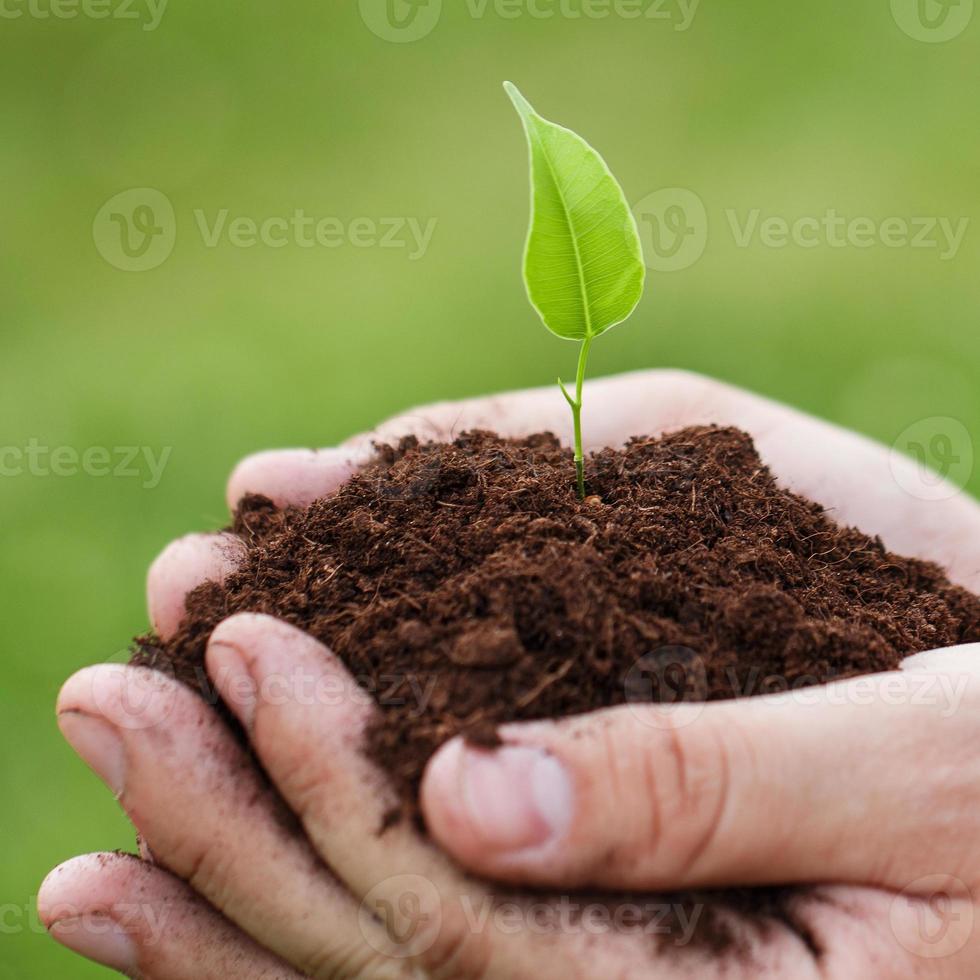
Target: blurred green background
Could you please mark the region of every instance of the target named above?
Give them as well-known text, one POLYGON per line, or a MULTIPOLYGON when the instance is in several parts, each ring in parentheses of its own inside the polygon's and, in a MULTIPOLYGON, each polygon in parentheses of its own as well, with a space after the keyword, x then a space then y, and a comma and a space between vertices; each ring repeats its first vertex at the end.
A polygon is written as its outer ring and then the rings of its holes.
POLYGON ((171 454, 157 486, 143 463, 138 477, 32 473, 24 455, 0 457, 0 589, 4 612, 0 758, 0 978, 105 977, 48 941, 31 910, 39 882, 51 866, 81 851, 133 846, 133 834, 110 796, 60 739, 52 715, 58 685, 74 668, 122 655, 129 637, 145 627, 143 576, 149 562, 171 537, 224 523, 223 481, 238 457, 263 447, 331 444, 413 403, 551 382, 558 370, 569 372, 576 352, 548 336, 526 303, 518 265, 527 218, 526 153, 519 125, 499 83, 512 78, 544 115, 571 126, 601 149, 634 203, 666 187, 690 190, 703 204, 708 225, 703 256, 672 272, 653 248, 647 294, 633 320, 594 348, 592 375, 667 364, 704 372, 772 395, 890 442, 919 419, 949 416, 980 433, 979 229, 969 225, 958 248, 895 244, 894 231, 913 218, 971 219, 980 211, 980 23, 969 0, 950 10, 926 0, 940 27, 925 26, 914 0, 801 4, 614 0, 538 0, 537 6, 465 0, 394 9, 420 37, 408 44, 387 18, 383 0, 339 4, 173 1, 155 17, 143 0, 99 20, 68 0, 53 18, 49 0, 6 0, 0 20, 0 364, 0 446, 26 452, 33 446, 75 450, 137 446, 171 454), (228 218, 336 218, 358 243, 306 247, 289 231, 282 247, 206 237, 224 208, 228 218), (879 229, 839 244, 740 244, 729 220, 824 218, 831 209, 879 229), (436 221, 427 248, 384 246, 360 218, 436 221), (152 188, 150 219, 132 195, 102 205, 131 188, 152 188))

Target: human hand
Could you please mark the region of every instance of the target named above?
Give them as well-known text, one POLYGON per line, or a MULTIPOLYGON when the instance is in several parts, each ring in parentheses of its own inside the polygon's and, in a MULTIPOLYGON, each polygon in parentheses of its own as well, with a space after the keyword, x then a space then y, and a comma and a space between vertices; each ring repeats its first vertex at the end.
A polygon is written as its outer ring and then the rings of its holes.
MULTIPOLYGON (((906 496, 891 479, 888 469, 887 452, 851 434, 845 433, 748 395, 706 381, 672 373, 655 372, 647 375, 631 376, 613 381, 595 382, 589 397, 596 397, 596 388, 603 385, 612 387, 602 399, 596 398, 597 405, 601 401, 603 406, 594 420, 594 440, 595 444, 619 442, 635 432, 655 433, 664 429, 705 421, 713 421, 739 425, 755 435, 763 455, 779 476, 793 488, 835 506, 839 516, 847 522, 860 524, 864 529, 883 534, 890 547, 943 561, 951 566, 954 576, 968 584, 976 580, 977 570, 961 541, 967 540, 971 530, 975 533, 980 521, 974 505, 964 500, 927 505, 906 496), (805 452, 800 449, 800 442, 807 443, 805 452)), ((176 717, 181 713, 171 711, 166 721, 167 737, 171 754, 169 765, 175 767, 174 778, 180 773, 196 772, 199 768, 207 777, 189 797, 174 796, 174 787, 169 785, 166 777, 160 779, 161 771, 168 769, 160 757, 162 746, 157 745, 155 750, 145 744, 141 751, 133 744, 141 740, 140 734, 130 738, 131 733, 125 732, 127 764, 123 802, 134 816, 135 821, 150 837, 154 853, 168 866, 197 884, 200 891, 208 897, 214 905, 224 910, 229 916, 242 924, 245 931, 253 935, 270 948, 281 950, 287 937, 294 945, 285 957, 305 970, 306 966, 298 957, 304 949, 302 938, 294 936, 288 928, 282 933, 276 933, 281 942, 278 946, 268 941, 268 927, 262 928, 263 923, 254 924, 255 912, 247 910, 256 904, 261 885, 255 880, 241 875, 238 861, 230 870, 227 877, 235 881, 222 881, 220 887, 207 888, 200 874, 188 874, 183 870, 193 871, 193 865, 181 865, 180 856, 170 855, 165 840, 162 845, 156 838, 166 835, 161 832, 167 828, 159 828, 154 835, 145 824, 154 822, 153 809, 158 808, 173 823, 172 835, 180 832, 181 840, 173 843, 172 847, 188 849, 193 847, 194 829, 182 825, 195 819, 200 820, 201 805, 212 792, 220 788, 227 791, 216 774, 214 758, 209 762, 200 745, 193 746, 174 739, 174 733, 205 724, 210 724, 191 714, 181 718, 176 717), (147 789, 138 775, 146 768, 155 768, 159 787, 147 789), (135 776, 135 781, 128 778, 131 774, 135 776)), ((336 828, 346 819, 352 826, 339 836, 321 835, 319 841, 316 834, 310 831, 309 821, 316 821, 316 815, 308 817, 307 831, 331 867, 339 870, 345 866, 342 854, 338 865, 335 852, 340 846, 340 841, 345 840, 354 850, 363 852, 363 868, 371 867, 372 871, 402 867, 412 869, 408 874, 416 874, 423 869, 423 880, 432 872, 428 880, 440 882, 439 892, 445 885, 448 895, 459 895, 460 883, 452 869, 448 869, 449 878, 441 877, 448 872, 444 865, 432 868, 433 856, 426 850, 420 850, 418 840, 401 840, 392 845, 392 851, 380 853, 376 844, 358 838, 358 824, 363 831, 364 813, 373 812, 370 794, 366 798, 362 786, 376 784, 376 777, 364 772, 363 762, 355 752, 350 758, 344 755, 344 747, 318 744, 315 751, 309 749, 309 744, 298 741, 294 729, 299 715, 294 709, 291 722, 285 719, 275 723, 265 723, 271 731, 282 725, 293 738, 285 738, 285 744, 292 746, 293 757, 309 757, 312 763, 317 752, 323 756, 320 763, 327 766, 328 773, 334 774, 342 769, 347 772, 347 761, 351 764, 354 772, 361 771, 362 777, 353 779, 353 785, 344 787, 344 792, 340 792, 335 780, 332 786, 334 801, 320 800, 321 820, 328 812, 333 819, 329 822, 336 828), (341 758, 346 761, 343 767, 328 765, 332 751, 338 752, 334 762, 341 758), (367 809, 352 804, 359 799, 367 809), (347 799, 346 807, 339 801, 342 797, 347 799), (351 795, 343 797, 347 790, 351 795)), ((845 918, 838 908, 836 920, 823 922, 820 917, 825 910, 819 903, 808 905, 807 914, 815 916, 821 933, 826 932, 830 944, 824 968, 832 970, 828 975, 848 976, 861 975, 868 956, 874 959, 878 976, 901 976, 918 975, 919 960, 902 948, 889 931, 889 915, 882 916, 883 909, 892 907, 892 896, 886 892, 871 892, 864 889, 852 888, 836 898, 852 907, 858 907, 867 912, 870 922, 856 934, 855 927, 848 917, 848 927, 843 927, 837 920, 845 918)), ((230 493, 234 500, 245 490, 266 493, 282 503, 289 502, 305 503, 338 485, 359 461, 366 442, 363 438, 356 443, 343 449, 326 451, 318 454, 309 453, 264 455, 248 460, 239 467, 232 479, 230 493)), ((449 430, 460 430, 478 425, 489 426, 513 435, 548 427, 563 433, 565 427, 561 404, 552 407, 549 394, 535 392, 509 396, 458 406, 437 406, 430 410, 408 417, 382 428, 380 438, 388 438, 407 428, 413 428, 421 434, 436 437, 447 434, 449 430)), ((175 625, 182 609, 184 592, 204 578, 216 576, 233 564, 234 549, 229 547, 229 540, 207 537, 195 537, 184 541, 168 550, 155 566, 151 574, 150 591, 151 608, 155 624, 165 633, 175 625)), ((454 746, 450 746, 441 753, 433 764, 425 790, 425 801, 430 822, 440 840, 465 860, 468 848, 472 851, 472 843, 485 828, 467 827, 466 823, 454 809, 453 792, 446 793, 446 788, 452 786, 451 780, 447 780, 447 772, 455 776, 454 766, 460 760, 453 761, 454 746)), ((244 621, 240 618, 220 628, 241 631, 237 638, 240 647, 249 650, 260 648, 265 651, 264 642, 274 651, 269 657, 285 656, 281 651, 294 650, 290 657, 302 657, 303 644, 313 641, 291 638, 283 634, 276 636, 276 631, 283 628, 267 622, 244 621)), ((814 965, 805 959, 805 953, 791 937, 781 934, 774 941, 771 937, 765 947, 756 951, 772 975, 785 975, 789 970, 795 978, 809 976, 814 965)), ((346 955, 349 964, 359 963, 365 954, 350 949, 350 935, 358 935, 349 927, 353 924, 349 917, 338 916, 338 921, 344 924, 345 928, 332 931, 320 921, 318 933, 307 938, 306 942, 315 939, 322 951, 315 956, 323 963, 342 961, 346 955), (342 944, 329 955, 322 950, 330 945, 330 939, 346 939, 347 946, 342 944)), ((513 960, 506 952, 500 953, 492 952, 490 960, 483 964, 490 972, 486 975, 495 975, 504 960, 519 964, 518 971, 503 975, 521 976, 528 972, 542 972, 541 964, 537 963, 529 946, 513 960)), ((526 737, 526 744, 546 744, 544 738, 553 738, 554 742, 548 744, 558 758, 562 758, 565 734, 572 723, 561 723, 553 728, 541 726, 529 733, 514 735, 516 741, 526 737), (534 743, 539 736, 543 741, 534 743)), ((82 882, 88 882, 94 872, 87 867, 69 866, 68 870, 49 882, 51 886, 47 889, 48 907, 58 895, 58 887, 64 892, 66 878, 80 888, 82 882)), ((582 833, 584 841, 594 840, 589 835, 589 817, 583 818, 582 813, 597 813, 589 804, 595 803, 589 795, 576 794, 572 824, 573 834, 582 833)), ((645 855, 648 881, 657 880, 656 875, 661 875, 666 883, 661 887, 679 887, 688 882, 679 869, 656 868, 656 860, 645 855), (670 878, 675 873, 677 880, 670 878)), ((506 851, 502 852, 495 852, 496 868, 477 868, 489 873, 518 880, 532 880, 535 873, 511 865, 509 870, 503 867, 507 862, 499 859, 506 856, 506 851)), ((507 936, 507 941, 489 945, 484 941, 477 943, 469 939, 461 944, 467 956, 474 955, 479 959, 488 954, 487 950, 510 946, 512 950, 521 949, 522 943, 507 936), (474 948, 482 949, 482 953, 474 953, 474 948)), ((86 697, 86 689, 91 690, 100 679, 83 675, 85 681, 76 684, 76 690, 67 689, 63 701, 71 711, 85 711, 94 708, 90 701, 82 705, 70 705, 74 696, 86 697)), ((555 943, 550 943, 548 957, 564 970, 560 975, 579 975, 571 971, 579 969, 578 948, 574 943, 565 944, 568 951, 575 950, 575 955, 567 959, 554 951, 555 943)), ((256 833, 255 822, 257 815, 255 806, 249 816, 251 822, 243 821, 237 830, 241 832, 242 840, 252 844, 270 841, 269 834, 256 833)), ((609 724, 609 719, 602 715, 579 723, 586 726, 592 724, 596 726, 586 738, 594 740, 596 745, 603 744, 603 732, 617 732, 615 723, 609 724)), ((648 956, 641 961, 626 952, 626 961, 616 960, 630 970, 628 975, 647 976, 656 962, 648 956)), ((745 851, 740 859, 746 866, 751 864, 751 855, 747 853, 761 844, 750 837, 744 846, 733 842, 731 838, 721 835, 722 850, 745 851)), ((664 739, 659 739, 659 745, 647 746, 643 753, 647 766, 654 765, 657 772, 664 773, 663 754, 664 739)), ((555 880, 577 876, 581 880, 590 880, 590 874, 582 869, 586 863, 584 859, 578 868, 560 862, 556 867, 555 880)), ((669 801, 674 808, 673 812, 699 814, 698 806, 704 806, 704 798, 689 798, 682 795, 680 803, 669 801)), ((683 960, 672 959, 669 964, 656 960, 657 975, 683 975, 678 972, 688 968, 683 960)), ((721 862, 722 870, 712 872, 720 876, 717 881, 742 879, 726 877, 733 874, 732 866, 742 867, 736 859, 728 858, 721 862)), ((150 964, 143 967, 147 975, 164 977, 186 975, 178 973, 153 972, 154 950, 144 951, 144 956, 150 958, 150 964)), ((310 770, 303 775, 312 788, 323 775, 322 771, 310 770)), ((574 769, 572 776, 574 782, 584 778, 587 786, 591 768, 574 769)), ((234 838, 234 833, 229 834, 226 829, 212 827, 229 848, 233 848, 230 838, 234 838)), ((194 943, 184 942, 186 962, 194 964, 194 943)), ((258 749, 267 769, 276 781, 276 767, 271 765, 259 744, 258 749)), ((586 973, 590 975, 594 972, 609 972, 609 968, 601 969, 593 956, 586 973)), ((578 850, 579 840, 573 848, 568 848, 568 837, 558 853, 566 856, 578 850)), ((285 844, 277 838, 271 838, 272 846, 267 848, 275 855, 277 846, 286 851, 285 844)), ((267 653, 261 652, 252 663, 252 667, 260 670, 267 653)), ((311 657, 310 665, 330 659, 318 650, 315 656, 311 657)), ((713 718, 715 708, 741 708, 742 705, 712 705, 709 709, 713 718)), ((235 798, 233 793, 230 801, 226 800, 224 809, 235 812, 235 798)), ((636 843, 625 832, 630 828, 624 828, 624 855, 628 844, 636 843)), ((309 886, 309 882, 300 875, 293 874, 294 882, 306 882, 300 890, 309 886)), ((356 894, 370 879, 361 877, 359 885, 351 888, 356 894)), ((298 911, 288 907, 287 901, 280 910, 284 916, 298 911)), ((358 874, 349 875, 345 873, 341 875, 350 887, 352 878, 358 878, 358 874)), ((105 705, 101 696, 94 705, 97 714, 105 705)), ((371 959, 369 948, 367 961, 371 964, 370 969, 380 969, 379 964, 371 959)), ((256 706, 256 717, 267 717, 261 713, 269 706, 256 706)), ((701 964, 700 975, 709 975, 711 967, 701 964)), ((683 746, 684 731, 679 729, 677 744, 683 746)), ((662 793, 664 786, 670 786, 670 778, 659 780, 662 793)), ((218 761, 226 765, 233 760, 227 755, 218 761)), ((117 883, 121 894, 125 897, 127 886, 117 883)), ((748 880, 756 880, 757 871, 747 873, 748 880)), ((104 884, 107 876, 102 871, 97 877, 104 884)), ((827 760, 816 759, 816 763, 826 768, 827 760)), ((818 874, 822 881, 835 876, 827 874, 818 874)), ((630 765, 639 764, 639 760, 630 755, 630 765)), ((458 959, 454 968, 461 973, 462 965, 458 959)), ((283 741, 284 737, 281 731, 275 743, 283 741)), ((147 870, 148 874, 159 875, 163 872, 147 870)), ((772 739, 772 729, 768 729, 766 738, 772 739)), ((582 853, 587 857, 590 853, 587 845, 582 853)), ((192 969, 187 975, 202 976, 192 969)), ((702 741, 706 745, 711 742, 707 735, 702 741)), ((228 863, 232 858, 225 852, 224 859, 228 863)), ((596 754, 586 754, 586 758, 595 759, 596 754)), ((714 881, 709 871, 705 880, 714 881)), ((198 846, 204 846, 208 842, 198 840, 198 846)), ((943 962, 944 970, 950 965, 948 960, 943 962)), ((910 922, 919 910, 910 913, 910 922)), ((690 880, 698 881, 697 874, 693 874, 690 880)), ((176 887, 174 883, 167 881, 168 887, 176 887)), ((187 902, 196 901, 187 894, 187 902)), ((260 741, 260 733, 256 730, 255 737, 260 741)), ((761 961, 757 960, 752 968, 758 967, 761 961)), ((700 726, 687 726, 693 731, 700 726)), ((546 972, 549 964, 544 964, 544 976, 546 972)), ((282 880, 277 876, 273 879, 278 883, 282 880)), ((276 752, 275 745, 267 750, 276 752)), ((710 775, 713 770, 705 770, 706 775, 710 775)), ((780 723, 785 723, 789 719, 784 717, 780 723)), ((289 886, 284 884, 285 891, 289 892, 289 886)), ((164 720, 160 720, 160 727, 164 727, 164 720)), ((166 944, 158 944, 157 951, 166 944)), ((248 846, 248 852, 253 853, 253 848, 248 846)), ((943 739, 950 737, 948 730, 943 739)), ((267 918, 269 914, 266 909, 263 913, 267 918)), ((376 785, 373 792, 380 793, 376 785)), ((366 975, 383 975, 369 972, 366 975)), ((960 975, 958 972, 943 975, 960 975)), ((214 850, 214 840, 209 844, 214 850)), ((178 698, 187 692, 179 692, 178 698)), ((361 946, 357 945, 355 950, 360 951, 361 946)), ((290 794, 284 793, 288 801, 290 794)), ((761 974, 752 971, 753 976, 761 974)), ((240 758, 236 764, 242 765, 240 758)), ((243 845, 239 844, 239 854, 243 845)), ((260 845, 258 853, 263 853, 260 845)), ((208 729, 210 739, 212 730, 208 729)), ((311 787, 310 793, 316 795, 311 787)), ((667 849, 661 848, 661 854, 667 849)), ((758 880, 769 880, 764 877, 758 880)))

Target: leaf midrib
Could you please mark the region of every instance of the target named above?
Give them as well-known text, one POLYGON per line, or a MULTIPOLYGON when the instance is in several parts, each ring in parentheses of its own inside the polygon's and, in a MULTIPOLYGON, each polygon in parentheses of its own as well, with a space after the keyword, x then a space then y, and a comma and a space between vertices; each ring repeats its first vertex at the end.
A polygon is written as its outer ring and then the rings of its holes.
POLYGON ((538 134, 539 144, 561 204, 571 233, 571 240, 577 269, 585 323, 586 339, 590 339, 593 335, 590 303, 581 256, 577 240, 577 234, 571 214, 551 160, 547 147, 538 134))

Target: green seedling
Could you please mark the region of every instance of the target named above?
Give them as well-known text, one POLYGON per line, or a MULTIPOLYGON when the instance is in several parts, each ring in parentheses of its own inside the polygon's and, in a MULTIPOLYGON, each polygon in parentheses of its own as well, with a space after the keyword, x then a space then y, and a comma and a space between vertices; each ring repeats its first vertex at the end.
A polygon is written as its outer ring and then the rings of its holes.
POLYGON ((601 156, 576 133, 540 117, 512 83, 503 83, 521 118, 529 146, 531 189, 531 216, 524 257, 524 278, 529 299, 545 325, 556 336, 581 343, 574 398, 559 378, 558 385, 573 414, 577 484, 580 499, 585 497, 584 462, 581 419, 583 386, 588 355, 594 339, 611 327, 625 320, 634 310, 642 295, 645 271, 637 227, 622 190, 601 156))

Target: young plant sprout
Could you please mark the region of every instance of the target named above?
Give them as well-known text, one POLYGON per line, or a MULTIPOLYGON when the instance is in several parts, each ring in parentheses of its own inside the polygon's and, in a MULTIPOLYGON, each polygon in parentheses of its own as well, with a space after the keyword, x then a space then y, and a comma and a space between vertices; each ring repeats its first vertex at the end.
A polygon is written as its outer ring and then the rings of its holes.
POLYGON ((580 342, 574 398, 559 378, 559 387, 573 414, 578 494, 585 499, 584 461, 581 418, 583 381, 589 352, 594 339, 611 327, 625 320, 634 310, 642 295, 645 271, 637 227, 622 190, 601 156, 577 134, 539 116, 511 82, 503 83, 519 114, 528 140, 531 181, 531 216, 524 257, 524 278, 529 300, 547 328, 559 337, 580 342))

